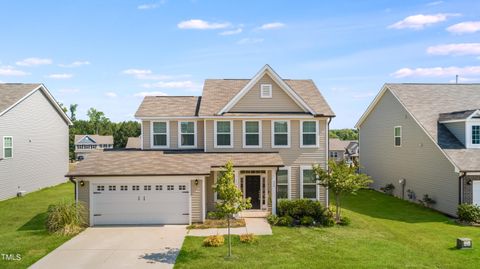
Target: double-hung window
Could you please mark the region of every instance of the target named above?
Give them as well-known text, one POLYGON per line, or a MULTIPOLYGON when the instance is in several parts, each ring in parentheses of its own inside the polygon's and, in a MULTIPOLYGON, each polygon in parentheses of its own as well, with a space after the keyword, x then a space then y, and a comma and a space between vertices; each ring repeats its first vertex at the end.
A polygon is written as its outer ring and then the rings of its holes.
POLYGON ((3 139, 3 158, 5 159, 14 157, 13 156, 13 137, 9 136, 4 136, 3 139))
POLYGON ((317 195, 318 188, 317 184, 316 177, 312 168, 310 167, 301 167, 300 171, 301 181, 301 198, 314 199, 318 199, 318 193, 317 195))
POLYGON ((402 143, 402 131, 401 126, 398 126, 394 127, 394 146, 396 147, 400 147, 402 143))
POLYGON ((277 121, 272 121, 272 147, 275 148, 282 148, 290 147, 290 122, 286 120, 281 120, 277 121))
POLYGON ((300 142, 301 147, 318 147, 318 122, 316 121, 301 121, 301 135, 300 133, 301 144, 300 142))
POLYGON ((288 168, 281 168, 277 173, 277 199, 289 199, 290 197, 290 169, 288 168))
POLYGON ((179 124, 179 147, 196 147, 196 122, 194 121, 180 121, 179 124))
POLYGON ((261 121, 243 121, 243 142, 244 140, 243 147, 246 148, 259 148, 262 146, 261 131, 261 121))
POLYGON ((155 148, 167 148, 168 146, 169 137, 168 133, 169 129, 168 122, 166 121, 158 121, 156 122, 152 122, 152 147, 155 148))
POLYGON ((215 147, 220 148, 229 148, 233 147, 233 122, 231 121, 215 121, 214 131, 215 133, 215 147))
POLYGON ((480 125, 472 125, 472 136, 471 143, 475 145, 480 145, 480 125))

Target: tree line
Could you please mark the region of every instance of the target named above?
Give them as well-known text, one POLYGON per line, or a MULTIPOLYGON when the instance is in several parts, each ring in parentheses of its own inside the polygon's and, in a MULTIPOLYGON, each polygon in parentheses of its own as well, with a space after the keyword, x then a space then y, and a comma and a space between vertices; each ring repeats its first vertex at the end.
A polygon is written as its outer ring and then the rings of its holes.
POLYGON ((329 131, 329 137, 332 138, 337 138, 341 140, 358 140, 358 130, 356 129, 349 129, 345 128, 347 129, 333 129, 329 131))
POLYGON ((63 110, 68 114, 73 124, 69 130, 69 155, 72 160, 76 157, 74 153, 75 149, 74 140, 75 135, 97 134, 100 135, 112 135, 114 140, 114 148, 123 148, 127 145, 128 137, 138 137, 141 133, 141 127, 139 122, 134 121, 112 122, 109 118, 105 116, 104 112, 98 110, 94 108, 90 108, 87 112, 88 120, 83 120, 77 119, 77 112, 78 104, 71 104, 68 108, 60 104, 63 110))

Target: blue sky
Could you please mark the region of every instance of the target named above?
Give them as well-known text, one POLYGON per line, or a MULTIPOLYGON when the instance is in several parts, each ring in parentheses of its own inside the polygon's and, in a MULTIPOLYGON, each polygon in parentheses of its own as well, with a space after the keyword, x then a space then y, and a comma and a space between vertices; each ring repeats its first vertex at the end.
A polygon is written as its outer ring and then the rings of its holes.
POLYGON ((250 78, 267 62, 284 78, 312 78, 337 114, 331 128, 344 128, 353 126, 385 82, 453 82, 457 73, 461 82, 480 82, 480 1, 215 1, 169 1, 10 1, 0 0, 0 82, 43 82, 57 99, 67 105, 74 103, 79 104, 79 116, 83 119, 88 108, 94 107, 104 112, 113 121, 131 120, 143 96, 147 94, 188 95, 200 95, 204 78, 250 78))

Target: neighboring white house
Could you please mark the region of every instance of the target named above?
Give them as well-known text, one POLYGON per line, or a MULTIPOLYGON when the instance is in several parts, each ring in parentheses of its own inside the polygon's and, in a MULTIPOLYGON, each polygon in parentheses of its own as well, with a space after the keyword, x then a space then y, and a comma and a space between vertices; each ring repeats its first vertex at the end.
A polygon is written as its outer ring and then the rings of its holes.
POLYGON ((359 141, 361 149, 360 162, 363 171, 374 179, 373 187, 378 189, 388 184, 395 185, 395 196, 417 202, 427 195, 436 201, 432 208, 451 215, 455 215, 459 203, 480 204, 480 84, 407 84, 386 84, 356 125, 359 130, 359 141))
POLYGON ((69 147, 69 127, 72 123, 43 84, 29 84, 7 83, 0 86, 0 200, 14 197, 20 192, 31 192, 41 188, 58 184, 67 180, 64 176, 68 171, 69 147))
POLYGON ((113 136, 109 135, 105 136, 99 135, 75 135, 74 141, 75 147, 75 160, 82 160, 90 153, 97 150, 112 149, 114 143, 113 136))

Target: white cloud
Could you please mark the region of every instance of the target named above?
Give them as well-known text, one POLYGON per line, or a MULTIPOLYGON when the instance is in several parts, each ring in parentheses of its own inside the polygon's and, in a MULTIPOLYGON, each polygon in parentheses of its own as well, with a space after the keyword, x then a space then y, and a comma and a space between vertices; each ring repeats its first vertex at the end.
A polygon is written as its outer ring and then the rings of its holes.
POLYGON ((453 25, 448 27, 446 30, 452 33, 458 34, 473 33, 480 31, 480 21, 467 21, 469 22, 464 22, 456 24, 453 25))
POLYGON ((262 38, 244 38, 240 40, 236 43, 238 44, 243 45, 252 44, 256 44, 261 43, 265 40, 262 38))
POLYGON ((415 69, 407 68, 403 68, 398 70, 390 75, 397 78, 410 77, 436 77, 453 76, 457 75, 462 76, 476 76, 480 75, 480 66, 476 66, 458 67, 453 66, 451 67, 443 67, 421 68, 413 68, 415 69))
POLYGON ((203 20, 197 19, 193 19, 189 20, 183 21, 177 24, 177 27, 181 29, 196 29, 200 30, 219 29, 224 29, 230 27, 231 25, 229 22, 219 23, 208 22, 203 20))
POLYGON ((59 64, 57 65, 61 67, 70 68, 77 67, 85 65, 90 65, 90 62, 88 61, 74 61, 74 62, 67 64, 59 64))
POLYGON ((430 25, 444 21, 449 17, 455 16, 459 16, 461 14, 454 14, 441 13, 437 14, 429 15, 420 14, 409 16, 404 19, 393 24, 387 27, 389 28, 400 29, 409 28, 417 30, 422 29, 426 26, 430 25))
POLYGON ((57 74, 51 74, 47 76, 48 78, 57 79, 68 79, 73 77, 73 74, 61 73, 57 74))
POLYGON ((39 58, 33 57, 31 58, 27 58, 23 60, 19 61, 16 62, 17 65, 22 66, 32 66, 43 65, 47 65, 52 64, 53 61, 51 59, 43 58, 39 58))
POLYGON ((165 93, 160 91, 151 91, 147 92, 139 92, 134 94, 134 96, 138 97, 153 96, 165 96, 169 95, 165 93))
POLYGON ((80 90, 79 89, 71 88, 63 88, 65 89, 60 89, 59 92, 61 93, 68 94, 72 94, 80 92, 80 90))
POLYGON ((189 75, 175 75, 177 76, 170 75, 154 74, 151 70, 147 69, 127 69, 123 71, 121 73, 132 76, 137 79, 146 80, 167 80, 176 78, 189 77, 189 75))
POLYGON ((446 44, 428 47, 427 49, 427 53, 429 54, 438 55, 480 55, 480 43, 458 43, 456 44, 446 44))
POLYGON ((16 67, 8 66, 0 66, 0 75, 5 76, 22 76, 29 75, 29 73, 16 69, 14 68, 16 67))
POLYGON ((242 33, 243 29, 241 28, 237 28, 239 29, 225 31, 220 33, 220 35, 234 35, 242 33))
POLYGON ((142 85, 142 87, 147 88, 154 88, 173 89, 183 89, 188 90, 197 89, 201 86, 189 80, 185 80, 187 81, 160 81, 153 83, 147 83, 142 85))
POLYGON ((114 92, 106 92, 105 95, 106 96, 110 98, 116 98, 118 95, 114 92))
POLYGON ((264 24, 257 29, 264 30, 269 30, 282 28, 286 26, 284 23, 278 22, 271 22, 273 23, 268 23, 264 24))

